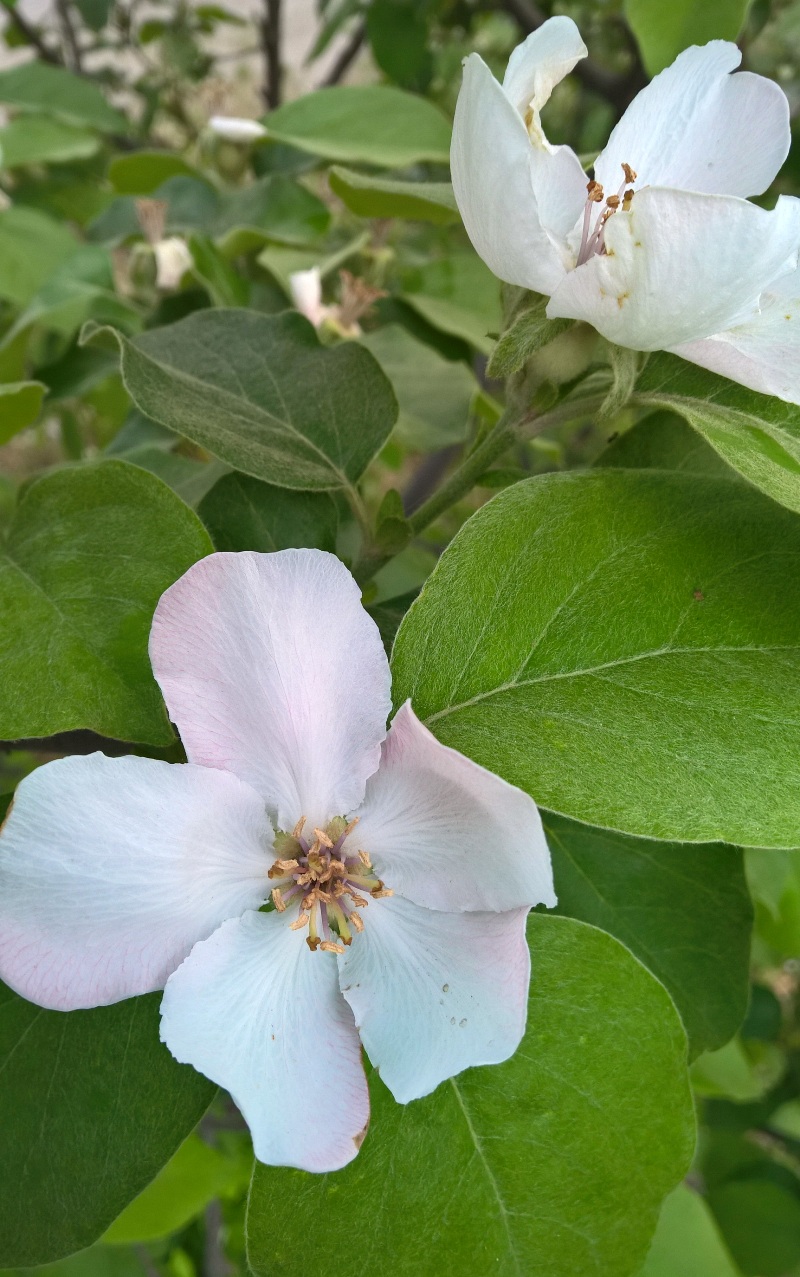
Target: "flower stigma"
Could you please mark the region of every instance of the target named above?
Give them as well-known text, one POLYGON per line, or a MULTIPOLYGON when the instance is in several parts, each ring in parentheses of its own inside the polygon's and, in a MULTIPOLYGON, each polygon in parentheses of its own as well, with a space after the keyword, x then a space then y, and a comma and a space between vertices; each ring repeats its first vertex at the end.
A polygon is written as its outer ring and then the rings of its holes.
POLYGON ((352 941, 352 932, 363 932, 364 924, 357 910, 366 908, 370 896, 373 900, 394 895, 375 874, 369 854, 361 849, 354 853, 345 849, 344 845, 358 823, 358 817, 348 823, 344 817, 335 817, 324 829, 314 828, 312 842, 304 835, 305 817, 301 817, 291 834, 279 830, 273 844, 279 856, 269 870, 268 877, 276 882, 270 894, 276 910, 282 913, 290 907, 298 906, 298 914, 289 925, 292 930, 308 929, 306 941, 310 949, 342 954, 352 941))
POLYGON ((591 256, 606 254, 604 234, 607 221, 621 206, 624 213, 630 209, 634 194, 632 183, 636 180, 637 174, 628 163, 622 163, 624 179, 616 194, 605 197, 602 185, 593 179, 587 183, 587 197, 583 217, 582 236, 577 261, 577 266, 584 264, 591 256), (603 205, 592 228, 592 209, 595 204, 603 205))

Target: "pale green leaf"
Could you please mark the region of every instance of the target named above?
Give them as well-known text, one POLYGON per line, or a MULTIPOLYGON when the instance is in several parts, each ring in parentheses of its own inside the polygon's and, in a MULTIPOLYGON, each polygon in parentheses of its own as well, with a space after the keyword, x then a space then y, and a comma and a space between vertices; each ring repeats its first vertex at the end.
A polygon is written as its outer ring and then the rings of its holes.
POLYGON ((94 133, 46 116, 21 114, 0 130, 0 168, 13 169, 36 164, 59 164, 92 157, 100 148, 100 139, 94 133))
POLYGON ((128 132, 128 123, 124 116, 108 104, 98 86, 89 77, 74 75, 65 69, 48 65, 40 61, 31 61, 0 72, 0 102, 25 110, 57 116, 75 124, 96 128, 102 132, 123 134, 128 132))
POLYGON ((30 381, 5 384, 0 384, 0 444, 6 443, 21 430, 34 423, 39 415, 46 386, 42 382, 30 381))
POLYGON ((682 50, 691 45, 703 45, 713 39, 736 40, 744 24, 751 0, 703 0, 702 4, 694 0, 670 0, 669 5, 660 0, 625 0, 624 7, 625 16, 637 39, 647 71, 652 77, 671 63, 682 50))
POLYGON ((665 1199, 654 1239, 645 1264, 638 1277, 741 1277, 725 1245, 709 1208, 700 1196, 684 1185, 680 1185, 665 1199))
POLYGON ((77 239, 66 226, 37 210, 21 206, 12 206, 0 211, 0 297, 20 306, 26 306, 48 279, 78 248, 77 239))
POLYGON ((429 222, 440 225, 458 222, 460 218, 451 183, 442 182, 416 182, 363 174, 340 167, 332 167, 329 177, 331 188, 355 215, 367 218, 399 218, 429 222))
POLYGON ((463 362, 447 360, 430 346, 417 340, 401 325, 391 324, 375 330, 362 338, 362 343, 375 357, 394 388, 400 409, 395 434, 409 447, 422 450, 438 448, 464 440, 468 429, 470 408, 478 389, 474 376, 463 362))

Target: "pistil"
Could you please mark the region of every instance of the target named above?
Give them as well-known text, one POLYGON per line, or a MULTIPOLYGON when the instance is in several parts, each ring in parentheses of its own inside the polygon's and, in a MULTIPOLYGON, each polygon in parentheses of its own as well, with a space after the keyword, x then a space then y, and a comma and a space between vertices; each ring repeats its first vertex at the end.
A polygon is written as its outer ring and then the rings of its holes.
POLYGON ((280 854, 267 874, 276 883, 272 890, 272 899, 277 911, 283 913, 290 903, 298 902, 298 914, 289 925, 293 931, 308 927, 306 941, 311 949, 341 954, 352 943, 353 933, 363 932, 364 924, 356 910, 365 908, 371 899, 380 899, 393 894, 375 874, 368 853, 361 849, 349 855, 343 846, 359 822, 336 818, 324 829, 314 828, 312 843, 304 837, 305 819, 300 820, 290 835, 280 831, 275 838, 275 848, 280 854))

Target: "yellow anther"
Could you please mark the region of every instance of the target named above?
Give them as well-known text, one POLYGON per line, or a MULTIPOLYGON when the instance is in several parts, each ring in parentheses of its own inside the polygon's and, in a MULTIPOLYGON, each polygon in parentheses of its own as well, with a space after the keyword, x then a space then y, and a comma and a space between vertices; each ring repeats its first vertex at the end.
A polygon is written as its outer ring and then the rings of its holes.
POLYGON ((373 889, 371 893, 372 897, 376 899, 392 897, 394 893, 392 889, 386 889, 382 884, 377 888, 373 889))
POLYGON ((588 198, 590 202, 602 202, 604 195, 603 186, 593 179, 588 182, 587 187, 588 198))
POLYGON ((349 918, 349 920, 356 932, 363 932, 364 928, 364 924, 360 916, 356 913, 352 913, 349 918))
POLYGON ((634 191, 631 189, 627 189, 624 194, 622 205, 624 211, 628 211, 632 202, 634 195, 634 191))
MULTIPOLYGON (((318 942, 318 945, 312 946, 314 948, 319 947, 320 950, 327 952, 331 952, 339 954, 343 954, 345 951, 344 946, 330 941, 318 942)), ((310 945, 310 937, 308 941, 310 945)))
POLYGON ((626 183, 633 183, 637 177, 636 171, 632 169, 630 165, 626 163, 622 163, 621 167, 622 167, 624 174, 626 183))
POLYGON ((274 888, 271 893, 271 896, 276 909, 279 912, 284 912, 287 906, 282 897, 282 894, 279 888, 274 888))
POLYGON ((292 832, 292 836, 297 839, 301 836, 305 823, 306 819, 304 816, 299 819, 292 832))
POLYGON ((329 849, 333 847, 333 843, 326 832, 315 827, 314 832, 316 838, 319 844, 329 849))
POLYGON ((290 929, 295 930, 299 930, 308 925, 309 919, 309 914, 306 912, 301 912, 297 918, 290 925, 290 929))
POLYGON ((367 868, 372 868, 372 863, 370 858, 367 852, 363 850, 358 850, 358 857, 362 864, 367 868))
POLYGON ((606 204, 610 210, 615 211, 619 207, 620 203, 620 199, 618 195, 613 195, 608 197, 606 204))

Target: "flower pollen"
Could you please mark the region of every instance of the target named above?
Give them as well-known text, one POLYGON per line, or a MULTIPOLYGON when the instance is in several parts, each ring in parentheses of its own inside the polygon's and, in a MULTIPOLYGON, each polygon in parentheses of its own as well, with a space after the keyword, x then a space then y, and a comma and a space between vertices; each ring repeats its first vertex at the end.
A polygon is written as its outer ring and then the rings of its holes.
POLYGON ((584 210, 581 242, 577 260, 577 266, 584 264, 591 256, 606 254, 604 238, 605 226, 610 217, 621 207, 623 212, 629 212, 634 194, 631 184, 636 180, 637 174, 628 163, 622 163, 624 180, 616 194, 605 197, 602 185, 592 178, 587 185, 587 198, 584 210), (591 223, 593 203, 604 205, 598 214, 593 227, 591 223))
POLYGON ((304 836, 305 818, 300 819, 291 834, 281 831, 276 835, 274 846, 279 855, 268 872, 268 877, 276 882, 271 893, 276 912, 285 913, 289 905, 297 905, 298 913, 289 925, 292 930, 309 929, 305 940, 310 949, 342 954, 352 942, 353 932, 360 933, 364 928, 363 921, 356 911, 367 907, 370 897, 377 899, 392 896, 393 892, 375 875, 369 855, 363 849, 350 854, 343 846, 359 822, 357 818, 348 823, 343 817, 336 817, 323 829, 314 827, 312 842, 304 836))

